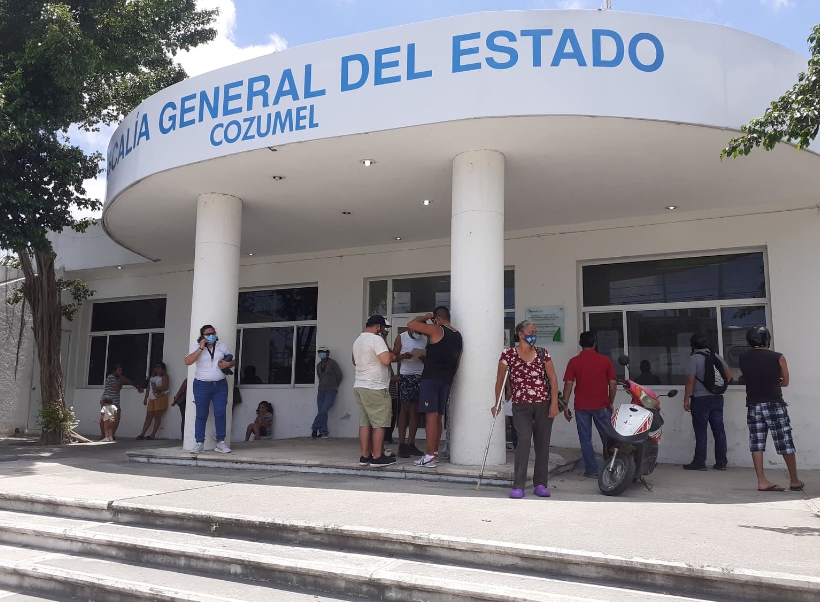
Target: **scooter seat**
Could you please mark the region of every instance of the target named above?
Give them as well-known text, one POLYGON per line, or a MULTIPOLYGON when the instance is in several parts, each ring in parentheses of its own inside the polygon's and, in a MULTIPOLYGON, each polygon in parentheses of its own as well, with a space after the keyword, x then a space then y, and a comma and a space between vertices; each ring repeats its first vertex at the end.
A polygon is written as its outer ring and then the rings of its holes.
POLYGON ((631 436, 627 436, 620 434, 613 428, 611 424, 606 424, 606 435, 608 442, 615 442, 636 445, 641 444, 647 440, 648 436, 648 431, 646 432, 631 436))

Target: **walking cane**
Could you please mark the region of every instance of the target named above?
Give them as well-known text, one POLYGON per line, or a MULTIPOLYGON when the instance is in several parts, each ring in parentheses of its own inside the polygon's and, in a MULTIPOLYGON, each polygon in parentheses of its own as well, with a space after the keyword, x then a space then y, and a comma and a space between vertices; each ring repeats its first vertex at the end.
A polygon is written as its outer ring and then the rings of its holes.
POLYGON ((489 435, 482 465, 475 490, 480 492, 481 482, 487 459, 492 436, 497 418, 498 415, 501 411, 502 400, 504 396, 507 379, 509 374, 509 369, 505 373, 499 397, 496 404, 499 409, 494 415, 489 435))

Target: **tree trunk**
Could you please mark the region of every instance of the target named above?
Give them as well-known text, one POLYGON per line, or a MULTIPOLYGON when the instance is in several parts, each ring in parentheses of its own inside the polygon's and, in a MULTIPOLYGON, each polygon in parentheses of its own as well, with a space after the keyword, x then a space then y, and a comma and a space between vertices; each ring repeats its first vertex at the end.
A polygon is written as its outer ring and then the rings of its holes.
MULTIPOLYGON (((32 313, 34 339, 40 368, 40 387, 43 408, 54 403, 65 408, 61 359, 61 325, 62 319, 60 293, 57 284, 54 264, 56 256, 53 251, 37 251, 34 255, 36 270, 30 258, 24 251, 18 253, 25 278, 23 291, 32 313)), ((44 429, 41 436, 41 443, 50 445, 68 443, 73 439, 70 433, 44 429)))

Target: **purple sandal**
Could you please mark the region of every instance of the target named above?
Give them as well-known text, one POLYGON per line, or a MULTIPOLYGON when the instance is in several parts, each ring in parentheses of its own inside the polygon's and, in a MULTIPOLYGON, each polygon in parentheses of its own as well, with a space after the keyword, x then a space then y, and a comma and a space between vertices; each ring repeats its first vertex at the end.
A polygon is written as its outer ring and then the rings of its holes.
POLYGON ((547 487, 543 485, 539 485, 534 488, 534 494, 539 497, 551 497, 551 492, 547 487))

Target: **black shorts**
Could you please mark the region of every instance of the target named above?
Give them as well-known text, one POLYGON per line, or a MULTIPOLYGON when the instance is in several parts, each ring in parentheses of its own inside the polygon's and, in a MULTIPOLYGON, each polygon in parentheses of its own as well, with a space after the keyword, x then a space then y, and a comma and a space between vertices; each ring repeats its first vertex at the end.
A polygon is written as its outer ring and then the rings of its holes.
POLYGON ((419 413, 434 413, 445 414, 448 401, 452 385, 436 379, 421 379, 419 387, 419 413))

